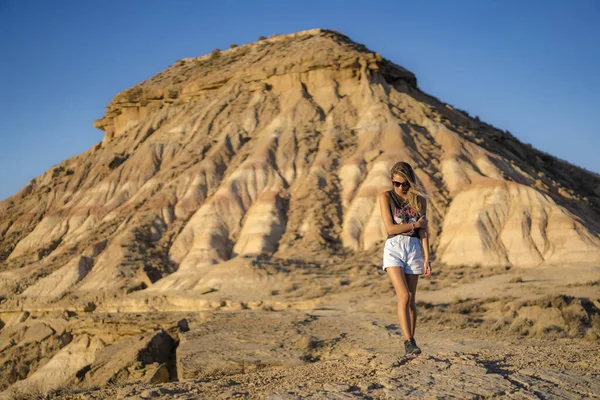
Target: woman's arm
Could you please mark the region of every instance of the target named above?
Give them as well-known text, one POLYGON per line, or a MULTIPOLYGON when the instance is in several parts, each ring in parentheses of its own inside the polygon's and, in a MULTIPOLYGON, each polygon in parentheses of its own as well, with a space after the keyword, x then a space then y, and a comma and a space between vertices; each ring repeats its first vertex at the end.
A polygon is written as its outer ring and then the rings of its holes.
MULTIPOLYGON (((388 235, 394 235, 403 233, 411 231, 413 228, 412 224, 393 224, 390 208, 389 198, 388 193, 384 192, 380 194, 379 199, 381 215, 388 235)), ((413 224, 415 228, 420 228, 420 223, 418 222, 413 224)))
MULTIPOLYGON (((419 229, 419 236, 423 250, 425 260, 429 260, 429 252, 428 227, 419 229)), ((426 216, 427 201, 425 198, 421 198, 420 207, 420 215, 426 216)))

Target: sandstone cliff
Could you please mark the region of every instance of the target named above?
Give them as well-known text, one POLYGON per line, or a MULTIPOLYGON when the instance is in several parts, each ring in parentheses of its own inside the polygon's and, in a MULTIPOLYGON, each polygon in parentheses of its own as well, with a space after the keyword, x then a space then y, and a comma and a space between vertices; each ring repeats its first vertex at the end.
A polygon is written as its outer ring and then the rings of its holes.
POLYGON ((0 203, 0 391, 0 398, 27 398, 53 390, 43 398, 150 398, 158 396, 223 397, 360 397, 381 398, 454 396, 597 397, 600 306, 598 295, 600 256, 600 176, 550 156, 418 89, 416 76, 337 32, 313 30, 268 39, 199 57, 180 60, 166 70, 116 96, 95 126, 106 131, 104 140, 85 153, 66 160, 35 179, 14 196, 0 203), (379 265, 384 236, 376 195, 389 187, 389 169, 398 160, 410 161, 430 197, 428 208, 435 273, 419 281, 419 340, 425 352, 417 361, 398 360, 401 335, 396 326, 397 306, 390 283, 379 265))
POLYGON ((411 163, 430 196, 428 211, 435 260, 448 265, 527 266, 600 265, 600 176, 555 158, 420 91, 414 74, 336 32, 317 29, 268 39, 195 58, 181 59, 161 73, 115 96, 95 126, 106 131, 104 141, 83 154, 68 159, 32 181, 16 195, 0 203, 0 293, 8 310, 30 302, 51 304, 114 295, 192 291, 211 286, 207 279, 213 265, 244 256, 262 255, 299 260, 313 255, 338 257, 339 263, 357 252, 380 252, 385 234, 375 196, 389 187, 389 170, 398 159, 411 163))

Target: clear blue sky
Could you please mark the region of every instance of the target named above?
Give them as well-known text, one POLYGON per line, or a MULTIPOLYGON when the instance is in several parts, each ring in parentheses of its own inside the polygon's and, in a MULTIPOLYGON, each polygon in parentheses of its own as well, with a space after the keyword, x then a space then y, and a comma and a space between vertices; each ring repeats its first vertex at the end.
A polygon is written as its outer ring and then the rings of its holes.
POLYGON ((542 150, 595 172, 600 172, 600 1, 481 0, 439 1, 234 1, 148 0, 96 1, 0 0, 0 200, 14 194, 32 178, 65 159, 84 151, 102 139, 103 133, 93 128, 92 122, 103 115, 104 108, 115 94, 159 72, 181 58, 199 56, 216 49, 254 41, 261 35, 282 34, 319 27, 339 30, 387 58, 415 73, 421 89, 502 129, 507 129, 518 138, 542 150))

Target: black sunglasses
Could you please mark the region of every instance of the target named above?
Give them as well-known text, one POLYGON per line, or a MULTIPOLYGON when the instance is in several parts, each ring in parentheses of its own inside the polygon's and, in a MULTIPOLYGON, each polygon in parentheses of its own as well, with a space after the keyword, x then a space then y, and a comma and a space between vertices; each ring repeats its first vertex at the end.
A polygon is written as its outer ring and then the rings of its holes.
POLYGON ((393 181, 392 179, 393 186, 396 187, 404 186, 408 187, 410 186, 410 182, 408 181, 403 182, 393 181))

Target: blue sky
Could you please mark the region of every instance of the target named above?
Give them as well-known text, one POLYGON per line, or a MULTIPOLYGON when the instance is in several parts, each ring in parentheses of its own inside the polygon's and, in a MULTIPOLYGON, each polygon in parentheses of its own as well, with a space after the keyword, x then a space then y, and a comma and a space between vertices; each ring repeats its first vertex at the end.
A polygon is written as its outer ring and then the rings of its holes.
POLYGON ((319 27, 339 30, 387 58, 415 73, 421 89, 502 129, 506 129, 521 140, 549 153, 595 172, 600 172, 600 99, 600 1, 481 0, 473 1, 310 1, 193 1, 189 0, 63 1, 0 0, 0 89, 0 200, 14 194, 32 178, 65 159, 83 152, 102 139, 103 133, 93 128, 92 122, 102 116, 106 105, 115 94, 159 72, 181 58, 201 56, 215 49, 254 41, 261 35, 282 34, 319 27))

